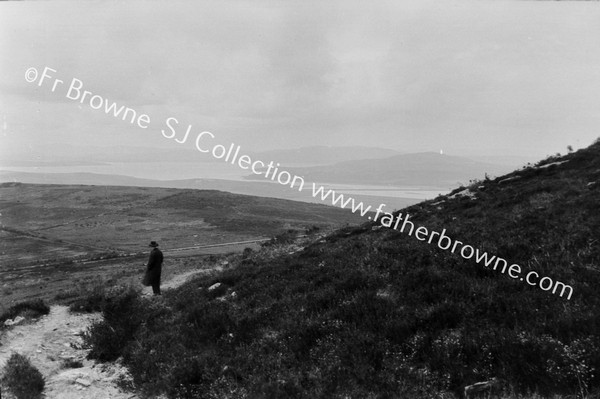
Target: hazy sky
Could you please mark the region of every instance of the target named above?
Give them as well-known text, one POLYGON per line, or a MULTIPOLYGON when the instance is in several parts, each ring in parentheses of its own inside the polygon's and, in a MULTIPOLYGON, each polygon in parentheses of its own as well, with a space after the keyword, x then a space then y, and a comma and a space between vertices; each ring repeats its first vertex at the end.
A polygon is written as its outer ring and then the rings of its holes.
POLYGON ((289 1, 218 1, 143 1, 0 2, 0 156, 36 146, 61 154, 60 147, 116 146, 177 148, 178 144, 161 136, 165 118, 175 116, 183 127, 192 124, 195 132, 211 130, 222 143, 236 142, 253 151, 311 145, 370 145, 406 151, 441 150, 453 154, 513 154, 539 156, 589 145, 600 133, 600 2, 509 1, 289 1), (41 71, 46 65, 58 71, 53 75, 69 84, 72 78, 80 79, 88 91, 151 116, 150 127, 142 129, 66 98, 66 86, 52 93, 48 85, 38 86, 25 80, 25 71, 32 66, 41 71))

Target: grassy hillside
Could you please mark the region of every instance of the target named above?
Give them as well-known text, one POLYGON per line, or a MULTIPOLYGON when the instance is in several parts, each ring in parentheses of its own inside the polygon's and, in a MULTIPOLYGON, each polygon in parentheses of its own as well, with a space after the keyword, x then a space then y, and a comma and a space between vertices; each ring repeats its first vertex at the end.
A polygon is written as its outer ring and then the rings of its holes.
POLYGON ((0 207, 1 213, 0 234, 4 236, 1 249, 5 256, 0 256, 0 265, 26 264, 41 259, 56 258, 114 251, 121 253, 135 252, 146 249, 147 241, 156 240, 166 249, 270 237, 289 229, 303 230, 314 225, 324 228, 359 222, 360 217, 342 209, 292 201, 232 194, 220 191, 137 187, 57 185, 38 185, 14 183, 0 184, 0 207))
POLYGON ((164 392, 173 397, 232 398, 427 398, 458 397, 466 385, 496 377, 502 381, 500 397, 553 396, 598 397, 600 386, 600 141, 590 147, 493 180, 481 181, 448 195, 403 210, 415 222, 486 251, 573 287, 571 300, 540 289, 405 234, 370 223, 338 231, 291 254, 277 255, 273 247, 238 258, 231 268, 219 274, 195 280, 175 291, 168 292, 162 301, 142 300, 128 290, 110 298, 104 305, 105 322, 96 325, 88 339, 92 357, 108 360, 123 356, 132 373, 136 386, 151 394, 164 392))
POLYGON ((135 187, 58 185, 38 185, 14 183, 3 183, 0 187, 0 312, 17 301, 39 298, 50 299, 73 295, 73 287, 106 281, 138 281, 148 257, 148 244, 152 239, 159 242, 167 257, 166 272, 184 271, 195 266, 177 258, 201 254, 241 252, 245 246, 229 245, 210 249, 193 247, 270 238, 292 229, 300 234, 315 226, 326 232, 361 219, 347 210, 321 205, 227 193, 222 191, 135 187), (184 252, 177 249, 192 247, 184 252))

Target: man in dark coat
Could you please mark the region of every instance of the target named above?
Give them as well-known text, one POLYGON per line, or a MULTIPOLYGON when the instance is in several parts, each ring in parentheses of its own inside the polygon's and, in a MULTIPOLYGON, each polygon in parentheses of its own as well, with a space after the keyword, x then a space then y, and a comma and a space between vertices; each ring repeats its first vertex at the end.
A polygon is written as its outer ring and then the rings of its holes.
POLYGON ((153 248, 150 254, 149 260, 147 265, 146 278, 147 281, 152 287, 154 295, 161 295, 160 288, 160 284, 161 272, 163 260, 163 256, 162 252, 158 248, 158 243, 152 240, 149 246, 153 248))

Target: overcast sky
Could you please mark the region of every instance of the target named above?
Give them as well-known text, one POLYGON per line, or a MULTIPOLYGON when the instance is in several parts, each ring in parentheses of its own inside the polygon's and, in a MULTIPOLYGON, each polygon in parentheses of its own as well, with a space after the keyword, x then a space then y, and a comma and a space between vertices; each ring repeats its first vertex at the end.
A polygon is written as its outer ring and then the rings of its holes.
POLYGON ((491 1, 289 1, 154 1, 0 2, 0 120, 2 153, 18 153, 28 146, 43 146, 61 156, 59 147, 118 146, 175 148, 178 144, 161 136, 165 118, 176 117, 182 125, 192 124, 195 131, 211 130, 223 143, 236 142, 253 151, 311 145, 368 145, 407 151, 441 150, 456 155, 488 154, 541 156, 564 151, 569 144, 577 148, 589 145, 600 133, 600 2, 491 1), (142 129, 65 98, 66 87, 52 93, 49 86, 38 87, 23 78, 28 67, 57 69, 56 77, 68 82, 78 77, 88 91, 151 116, 150 127, 142 129))

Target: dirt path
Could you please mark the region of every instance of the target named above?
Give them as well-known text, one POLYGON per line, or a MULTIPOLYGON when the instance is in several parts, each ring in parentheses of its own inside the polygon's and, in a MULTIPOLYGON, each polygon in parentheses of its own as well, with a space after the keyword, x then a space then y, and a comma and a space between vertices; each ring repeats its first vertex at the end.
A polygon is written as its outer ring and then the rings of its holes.
MULTIPOLYGON (((204 274, 215 271, 221 271, 223 266, 218 266, 213 268, 207 269, 201 269, 189 271, 188 272, 176 275, 170 280, 163 284, 161 284, 161 291, 171 289, 178 287, 184 283, 192 277, 200 274, 204 274)), ((144 287, 141 295, 148 296, 152 296, 152 287, 144 287)))
POLYGON ((84 397, 89 399, 124 398, 137 398, 133 394, 121 392, 114 381, 121 375, 126 375, 126 370, 118 365, 112 364, 104 366, 85 359, 87 350, 76 349, 82 342, 80 335, 93 321, 100 319, 100 314, 71 314, 66 306, 53 306, 49 314, 40 318, 36 323, 16 326, 4 333, 1 338, 2 345, 0 349, 0 367, 4 367, 5 363, 13 352, 19 353, 29 358, 34 366, 38 368, 45 378, 46 383, 44 393, 47 398, 80 399, 84 397), (66 367, 64 363, 69 360, 82 362, 83 367, 75 368, 66 367))
MULTIPOLYGON (((117 385, 117 380, 128 376, 126 368, 116 363, 98 364, 85 358, 89 351, 78 348, 82 341, 81 334, 94 322, 101 318, 101 314, 71 314, 66 306, 51 306, 51 312, 34 323, 15 326, 0 335, 0 371, 12 353, 17 352, 29 358, 34 366, 38 368, 45 378, 46 383, 44 392, 45 398, 70 399, 138 399, 137 395, 121 391, 117 385), (79 361, 84 367, 70 368, 64 364, 68 361, 79 361)), ((213 270, 221 270, 220 266, 214 269, 195 270, 175 276, 160 287, 166 289, 176 288, 193 276, 213 270)), ((151 288, 147 287, 144 291, 143 295, 151 295, 151 288)), ((1 397, 10 398, 3 391, 1 397)))

